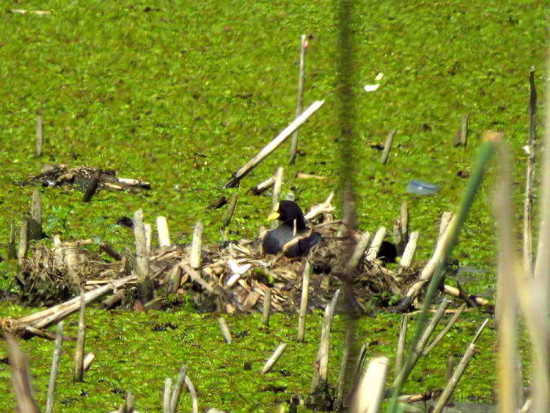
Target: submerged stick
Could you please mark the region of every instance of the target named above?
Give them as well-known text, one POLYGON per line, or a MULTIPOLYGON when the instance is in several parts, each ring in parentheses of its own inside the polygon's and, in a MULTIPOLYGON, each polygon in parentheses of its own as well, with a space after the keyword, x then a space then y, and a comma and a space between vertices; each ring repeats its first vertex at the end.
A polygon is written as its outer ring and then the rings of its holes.
POLYGON ((298 326, 298 332, 297 339, 300 343, 304 341, 305 333, 305 323, 308 306, 309 288, 309 282, 311 271, 310 262, 306 261, 303 272, 302 279, 302 284, 301 301, 299 313, 298 326))
POLYGON ((46 410, 44 411, 47 413, 52 413, 53 411, 54 397, 56 385, 58 371, 62 352, 63 332, 63 321, 61 321, 57 327, 56 337, 51 369, 47 394, 46 410))
MULTIPOLYGON (((303 110, 305 75, 305 69, 306 53, 308 45, 306 35, 302 33, 300 40, 300 55, 299 68, 298 89, 296 111, 296 118, 301 114, 303 110)), ((298 137, 299 133, 297 129, 292 135, 292 139, 291 143, 289 164, 294 165, 297 153, 298 137)))
POLYGON ((472 341, 469 345, 463 357, 460 362, 457 366, 449 382, 440 397, 432 413, 441 413, 446 404, 454 391, 467 366, 468 366, 469 362, 475 353, 476 347, 475 343, 489 320, 490 319, 486 319, 477 332, 472 341))
POLYGON ((201 254, 202 256, 202 237, 204 226, 199 220, 195 226, 192 243, 190 257, 190 264, 191 268, 196 269, 200 268, 202 259, 201 254))
POLYGON ((282 355, 286 349, 287 345, 286 343, 281 343, 277 348, 272 355, 266 362, 261 372, 261 374, 265 374, 269 372, 282 355))
POLYGON ((389 154, 391 149, 394 137, 396 133, 396 129, 392 129, 389 133, 385 141, 384 146, 383 152, 381 156, 380 162, 383 164, 386 164, 388 159, 389 154))
POLYGON ((318 110, 319 110, 324 103, 324 101, 316 101, 309 107, 277 136, 243 167, 233 174, 233 177, 225 184, 224 188, 229 188, 238 186, 241 180, 279 146, 296 130, 304 124, 308 119, 311 116, 318 110))
POLYGON ((171 246, 170 234, 168 225, 166 217, 162 216, 158 216, 156 219, 157 232, 158 236, 159 244, 160 247, 167 247, 171 246))
POLYGON ((85 322, 85 305, 86 303, 84 291, 82 290, 80 298, 80 311, 78 327, 77 341, 75 350, 74 363, 74 382, 83 382, 84 376, 84 368, 83 364, 86 333, 85 330, 86 329, 85 322))

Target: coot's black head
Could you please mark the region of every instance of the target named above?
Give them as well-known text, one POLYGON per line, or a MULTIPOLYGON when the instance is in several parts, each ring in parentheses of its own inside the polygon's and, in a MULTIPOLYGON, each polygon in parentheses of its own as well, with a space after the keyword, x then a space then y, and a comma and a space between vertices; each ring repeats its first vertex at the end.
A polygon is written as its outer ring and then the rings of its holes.
POLYGON ((297 229, 301 230, 306 228, 306 225, 304 215, 301 209, 295 202, 286 200, 284 201, 280 201, 276 210, 269 215, 268 220, 273 220, 277 219, 286 225, 294 226, 294 222, 296 222, 297 229))

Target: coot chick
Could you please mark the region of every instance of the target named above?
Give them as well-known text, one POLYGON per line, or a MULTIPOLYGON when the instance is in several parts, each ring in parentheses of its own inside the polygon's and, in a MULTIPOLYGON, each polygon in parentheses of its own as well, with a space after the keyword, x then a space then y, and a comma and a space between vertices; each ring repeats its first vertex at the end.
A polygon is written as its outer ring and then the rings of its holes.
POLYGON ((317 244, 321 238, 320 234, 314 232, 308 227, 303 213, 299 206, 293 201, 281 201, 275 211, 269 215, 268 220, 273 220, 277 219, 282 222, 278 228, 267 232, 263 240, 263 250, 265 254, 277 254, 282 251, 284 246, 291 241, 295 239, 295 242, 285 248, 284 255, 291 258, 307 255, 311 248, 317 244))

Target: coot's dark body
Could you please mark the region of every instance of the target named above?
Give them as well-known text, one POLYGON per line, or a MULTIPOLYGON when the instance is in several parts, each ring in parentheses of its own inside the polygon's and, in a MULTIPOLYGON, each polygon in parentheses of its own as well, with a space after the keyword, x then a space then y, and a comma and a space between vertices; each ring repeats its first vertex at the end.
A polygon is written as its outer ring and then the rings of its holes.
POLYGON ((281 252, 285 244, 296 238, 304 237, 286 249, 284 255, 291 258, 307 255, 313 246, 319 243, 321 236, 308 228, 302 211, 298 205, 292 201, 281 201, 276 211, 272 213, 268 219, 272 220, 277 219, 281 221, 280 227, 268 232, 263 239, 263 250, 265 254, 277 254, 281 252))

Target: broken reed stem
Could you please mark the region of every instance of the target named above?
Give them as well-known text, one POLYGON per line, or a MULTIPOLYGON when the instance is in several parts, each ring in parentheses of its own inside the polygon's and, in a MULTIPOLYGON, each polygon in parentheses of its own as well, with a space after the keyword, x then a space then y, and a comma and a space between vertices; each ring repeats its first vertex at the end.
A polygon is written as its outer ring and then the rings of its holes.
POLYGON ((380 227, 376 233, 372 242, 369 248, 366 256, 366 260, 371 262, 375 260, 386 234, 386 228, 384 227, 380 227))
MULTIPOLYGON (((188 366, 182 366, 179 373, 175 384, 174 385, 172 390, 168 392, 169 396, 166 396, 166 390, 165 391, 165 398, 169 397, 169 404, 168 402, 169 408, 168 413, 176 413, 183 386, 186 381, 188 366)), ((164 388, 166 389, 166 384, 164 388)))
POLYGON ((17 257, 16 240, 16 231, 15 224, 14 219, 10 220, 10 228, 8 244, 8 258, 12 259, 16 259, 17 257))
POLYGON ((409 237, 409 221, 410 215, 407 201, 402 201, 400 209, 400 221, 401 237, 401 241, 405 246, 408 241, 409 237))
POLYGON ((75 351, 74 362, 74 366, 75 370, 74 375, 74 382, 83 382, 84 378, 84 367, 83 363, 84 357, 85 339, 86 335, 85 328, 85 311, 86 303, 84 291, 82 289, 80 297, 80 311, 79 318, 77 339, 75 351))
POLYGON ((530 88, 529 111, 529 134, 527 148, 527 160, 525 192, 523 215, 523 257, 526 274, 533 276, 533 262, 532 237, 532 221, 533 219, 532 212, 534 197, 536 151, 537 149, 537 126, 536 122, 537 110, 537 95, 535 83, 534 69, 531 67, 529 79, 530 88))
POLYGON ((455 369, 451 378, 439 399, 432 413, 441 413, 446 404, 454 391, 467 366, 468 366, 469 362, 474 355, 476 350, 475 342, 476 342, 489 320, 488 317, 478 330, 472 341, 469 345, 463 357, 455 369))
POLYGON ((349 262, 349 268, 356 269, 359 265, 369 244, 372 235, 368 232, 363 232, 361 236, 355 247, 354 251, 351 258, 349 262))
POLYGON ((401 319, 400 327, 399 336, 396 355, 395 368, 395 376, 399 373, 403 366, 404 355, 407 329, 409 316, 406 314, 404 314, 401 319))
POLYGON ((156 221, 157 230, 159 245, 161 247, 168 247, 172 245, 171 243, 169 229, 166 217, 162 216, 157 216, 156 221))
POLYGON ((275 180, 274 176, 272 176, 267 179, 254 187, 253 187, 249 190, 255 195, 259 195, 266 191, 267 190, 272 186, 274 185, 275 180))
POLYGON ((140 282, 144 282, 148 278, 149 274, 149 263, 147 251, 147 245, 142 210, 137 210, 134 214, 134 230, 136 249, 136 274, 140 282))
POLYGON ((181 283, 182 271, 181 267, 179 265, 175 265, 170 273, 170 277, 168 283, 168 288, 169 293, 176 293, 181 283))
POLYGON ((389 133, 385 141, 383 152, 381 156, 380 162, 383 164, 386 164, 388 159, 389 154, 391 149, 394 137, 396 133, 396 129, 392 129, 389 133))
MULTIPOLYGON (((457 298, 461 298, 462 296, 460 291, 458 288, 445 284, 443 287, 443 291, 444 293, 452 296, 457 298)), ((476 296, 469 296, 468 298, 476 304, 476 305, 481 306, 491 306, 491 302, 487 299, 476 296)))
POLYGON ((512 182, 511 159, 509 147, 502 143, 499 148, 499 172, 497 188, 494 195, 494 211, 497 221, 498 251, 498 262, 497 295, 495 312, 498 329, 498 384, 498 404, 500 412, 516 412, 519 406, 517 387, 520 383, 518 379, 517 371, 519 359, 517 352, 517 320, 518 305, 515 284, 515 251, 513 227, 514 223, 512 197, 512 182))
POLYGON ((268 287, 265 291, 263 307, 262 316, 262 322, 265 326, 269 327, 269 323, 271 312, 272 291, 268 287))
MULTIPOLYGON (((299 67, 298 90, 297 97, 296 114, 296 118, 302 113, 303 109, 304 96, 305 74, 305 66, 307 46, 307 38, 305 34, 302 34, 300 40, 300 60, 299 67)), ((292 165, 295 163, 297 152, 297 148, 299 131, 297 129, 292 135, 289 164, 292 165)))
POLYGON ((28 230, 28 234, 29 240, 39 240, 43 238, 42 221, 43 209, 43 205, 40 192, 38 189, 34 189, 32 194, 31 211, 28 230))
POLYGON ((352 403, 351 412, 376 412, 380 411, 381 404, 384 398, 384 388, 389 361, 388 357, 379 357, 372 360, 369 364, 366 371, 363 375, 355 392, 352 403))
POLYGON ((100 168, 95 171, 83 196, 82 201, 86 203, 90 202, 93 197, 96 193, 98 189, 102 173, 102 171, 100 168))
POLYGON ((228 326, 224 318, 222 317, 221 317, 217 319, 223 336, 225 340, 228 344, 232 344, 232 337, 228 326))
POLYGON ((125 408, 125 412, 129 413, 133 413, 134 412, 135 404, 135 397, 131 392, 127 392, 126 397, 125 408))
POLYGON ((192 412, 195 413, 199 413, 198 402, 198 400, 196 390, 190 378, 186 375, 185 379, 185 383, 187 387, 191 397, 192 401, 192 412))
POLYGON ((28 247, 28 237, 29 219, 26 215, 22 221, 20 232, 19 242, 17 254, 19 268, 23 268, 26 258, 28 247))
POLYGON ((144 223, 145 237, 146 243, 147 255, 149 256, 151 250, 152 236, 152 228, 151 224, 147 223, 144 223))
POLYGON ((66 247, 64 257, 65 266, 67 270, 67 275, 69 280, 72 285, 73 291, 79 291, 81 285, 81 281, 77 270, 78 264, 78 258, 77 253, 75 247, 66 247))
POLYGON ((225 217, 222 225, 222 229, 224 229, 228 227, 234 214, 237 205, 239 194, 235 193, 232 197, 225 217))
POLYGON ((419 235, 419 231, 415 231, 411 233, 411 234, 407 243, 399 264, 404 268, 407 268, 411 266, 417 246, 419 235))
POLYGON ((265 374, 269 372, 282 355, 286 349, 287 345, 286 343, 281 343, 277 348, 272 355, 266 362, 261 372, 261 374, 265 374))
POLYGON ((43 153, 43 120, 41 115, 36 116, 36 138, 35 153, 35 157, 41 157, 43 153))
POLYGON ((83 363, 83 369, 85 372, 89 370, 90 369, 92 364, 96 357, 94 353, 87 353, 84 358, 83 363))
POLYGON ((427 346, 423 352, 423 356, 427 356, 433 349, 446 335, 449 330, 450 330, 464 310, 466 309, 467 305, 464 303, 453 315, 449 321, 435 339, 427 346))
POLYGON ((340 288, 335 293, 330 303, 325 310, 322 326, 320 345, 319 349, 312 382, 311 392, 314 392, 318 387, 322 387, 327 380, 328 369, 329 347, 330 332, 335 310, 340 294, 340 288))
POLYGON ((229 188, 238 186, 241 180, 260 163, 272 152, 284 142, 291 134, 305 123, 315 112, 321 108, 325 101, 316 101, 310 106, 278 135, 244 166, 233 174, 232 178, 224 186, 224 188, 229 188))
POLYGON ((31 378, 27 360, 18 343, 9 333, 4 332, 4 338, 7 344, 9 356, 9 363, 11 370, 11 376, 13 392, 15 396, 17 411, 27 413, 41 413, 34 399, 31 378))
POLYGON ((191 268, 195 269, 199 269, 201 266, 202 256, 202 237, 204 226, 199 220, 195 226, 193 234, 193 239, 191 248, 190 259, 190 264, 191 268))
POLYGON ((469 125, 469 116, 468 114, 461 116, 461 122, 460 127, 457 133, 453 142, 453 146, 467 146, 468 131, 469 125))
POLYGON ((171 408, 170 403, 171 399, 172 387, 172 381, 170 378, 166 378, 165 381, 164 391, 163 396, 163 413, 171 413, 171 408))
POLYGON ((59 366, 62 352, 63 332, 63 321, 59 322, 57 327, 55 345, 53 355, 48 388, 46 406, 45 413, 53 413, 54 398, 57 376, 59 370, 59 366))
POLYGON ((298 325, 298 329, 297 340, 300 342, 304 342, 305 334, 305 324, 306 316, 308 308, 309 288, 309 283, 311 271, 310 262, 306 261, 303 271, 302 278, 301 305, 300 303, 298 325))

